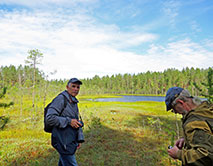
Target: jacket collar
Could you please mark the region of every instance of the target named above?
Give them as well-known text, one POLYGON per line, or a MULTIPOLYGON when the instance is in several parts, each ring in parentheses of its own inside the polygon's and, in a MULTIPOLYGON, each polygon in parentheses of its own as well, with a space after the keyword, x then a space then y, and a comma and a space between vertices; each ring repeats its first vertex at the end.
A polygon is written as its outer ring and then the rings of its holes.
POLYGON ((188 112, 184 115, 183 116, 182 121, 184 121, 194 112, 198 112, 202 111, 202 113, 204 109, 208 109, 209 103, 207 101, 203 101, 200 105, 198 105, 195 109, 188 112))
POLYGON ((76 97, 70 95, 67 90, 66 90, 62 92, 66 97, 68 100, 69 101, 74 103, 78 103, 79 102, 76 97))

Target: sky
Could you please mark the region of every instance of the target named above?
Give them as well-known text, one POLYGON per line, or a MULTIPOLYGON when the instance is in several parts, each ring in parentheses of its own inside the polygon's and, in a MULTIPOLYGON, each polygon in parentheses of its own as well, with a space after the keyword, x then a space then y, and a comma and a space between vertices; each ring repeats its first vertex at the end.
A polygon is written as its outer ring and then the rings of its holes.
POLYGON ((91 78, 97 75, 101 77, 127 73, 132 74, 136 74, 150 71, 152 72, 157 71, 162 72, 169 68, 174 68, 180 70, 190 67, 206 69, 213 66, 213 0, 106 0, 43 0, 39 1, 35 0, 0 0, 0 66, 19 65, 25 65, 25 61, 29 55, 28 50, 38 49, 43 55, 41 64, 36 66, 45 73, 49 79, 68 79, 74 77, 81 79, 87 78, 91 78))

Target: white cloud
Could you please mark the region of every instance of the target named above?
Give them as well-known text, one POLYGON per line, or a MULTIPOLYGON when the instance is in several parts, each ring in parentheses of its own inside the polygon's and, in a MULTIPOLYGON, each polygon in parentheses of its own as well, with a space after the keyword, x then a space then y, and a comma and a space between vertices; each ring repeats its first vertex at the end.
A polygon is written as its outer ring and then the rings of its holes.
POLYGON ((91 77, 95 75, 103 76, 105 75, 146 72, 147 70, 154 71, 162 71, 167 68, 176 68, 181 69, 184 67, 201 67, 205 68, 212 65, 212 52, 206 50, 203 46, 188 39, 172 42, 166 45, 156 44, 152 43, 157 40, 159 36, 151 33, 136 31, 132 31, 125 32, 121 30, 115 25, 107 25, 97 22, 94 18, 87 15, 69 13, 69 11, 56 10, 53 12, 42 12, 36 11, 32 12, 26 11, 15 11, 8 13, 4 11, 1 12, 0 23, 0 65, 7 65, 13 64, 15 65, 24 64, 24 61, 28 55, 27 51, 31 49, 38 49, 44 54, 43 65, 39 67, 47 73, 57 70, 57 73, 50 77, 60 79, 74 77, 84 78, 91 77), (142 47, 144 44, 150 44, 150 48, 144 55, 125 51, 121 51, 127 48, 142 47))
POLYGON ((169 68, 176 68, 181 70, 182 69, 186 67, 191 67, 206 68, 212 66, 213 59, 212 54, 213 56, 213 52, 206 50, 203 45, 202 47, 200 44, 192 42, 190 39, 186 39, 178 41, 169 43, 168 42, 167 46, 160 46, 152 45, 149 51, 148 52, 150 56, 155 56, 156 60, 161 58, 162 60, 160 64, 162 66, 166 66, 169 68))
POLYGON ((1 59, 1 65, 19 64, 24 64, 24 59, 28 56, 27 51, 31 49, 39 49, 44 55, 43 66, 40 67, 46 72, 50 72, 56 69, 58 71, 55 77, 60 78, 69 77, 73 75, 83 77, 91 77, 97 74, 104 75, 118 73, 135 72, 135 68, 131 68, 138 56, 132 53, 122 52, 117 48, 126 48, 140 45, 145 42, 150 42, 156 39, 156 35, 146 33, 132 32, 123 32, 119 30, 119 28, 114 25, 109 25, 109 26, 97 23, 93 18, 83 15, 76 15, 66 16, 57 11, 53 13, 38 12, 32 13, 25 11, 20 12, 16 11, 11 13, 4 12, 2 17, 0 19, 0 37, 2 40, 0 41, 1 59), (15 58, 17 55, 21 55, 21 57, 15 58))
POLYGON ((196 32, 201 32, 201 29, 197 22, 194 20, 195 21, 191 21, 190 24, 192 30, 196 32))
POLYGON ((213 40, 209 39, 207 39, 203 41, 203 45, 208 49, 213 51, 213 40))
POLYGON ((189 67, 207 68, 212 65, 213 57, 211 56, 213 53, 206 50, 198 44, 190 41, 189 39, 179 41, 170 43, 166 46, 158 45, 152 45, 145 55, 141 55, 137 54, 128 52, 122 52, 111 47, 104 46, 100 47, 88 47, 83 50, 80 46, 77 50, 76 48, 70 48, 70 57, 68 51, 63 54, 68 56, 63 58, 70 61, 70 67, 64 68, 60 67, 61 64, 63 66, 64 62, 62 59, 58 61, 61 57, 56 58, 57 63, 53 61, 53 66, 57 65, 58 70, 59 68, 59 73, 58 78, 62 72, 68 78, 74 75, 74 76, 83 78, 88 77, 92 77, 95 75, 103 76, 121 73, 121 74, 128 73, 137 73, 149 71, 162 71, 168 68, 175 68, 181 70, 184 68, 189 67), (72 49, 73 49, 77 52, 72 52, 72 49))
POLYGON ((162 9, 164 13, 168 19, 168 21, 170 24, 170 25, 174 27, 176 23, 176 19, 179 14, 179 8, 181 4, 180 3, 180 2, 173 0, 168 0, 169 1, 165 1, 163 4, 163 8, 162 9))
POLYGON ((98 0, 44 0, 40 1, 36 0, 17 0, 19 1, 15 0, 1 0, 0 3, 1 4, 12 5, 16 4, 14 5, 19 5, 29 7, 51 7, 50 5, 56 6, 60 7, 58 6, 64 6, 66 7, 67 5, 72 6, 74 6, 78 4, 79 3, 94 3, 98 0))

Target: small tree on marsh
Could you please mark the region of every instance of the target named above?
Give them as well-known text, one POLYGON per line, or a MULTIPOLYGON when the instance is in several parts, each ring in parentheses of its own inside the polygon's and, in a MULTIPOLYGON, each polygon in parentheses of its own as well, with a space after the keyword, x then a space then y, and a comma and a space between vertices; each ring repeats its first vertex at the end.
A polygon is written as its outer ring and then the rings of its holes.
POLYGON ((32 106, 35 111, 35 93, 36 77, 36 66, 39 64, 41 64, 41 61, 43 57, 43 54, 37 49, 33 50, 29 50, 28 52, 29 56, 28 56, 26 61, 25 59, 25 63, 30 65, 33 69, 33 91, 32 95, 33 97, 33 101, 32 106))

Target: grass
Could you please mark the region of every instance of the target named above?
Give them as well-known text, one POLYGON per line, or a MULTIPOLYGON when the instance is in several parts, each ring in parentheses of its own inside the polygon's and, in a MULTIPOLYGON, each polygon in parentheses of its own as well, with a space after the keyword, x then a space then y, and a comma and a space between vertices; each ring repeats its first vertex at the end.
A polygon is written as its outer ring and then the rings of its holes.
MULTIPOLYGON (((167 153, 167 146, 173 142, 180 133, 174 132, 178 130, 176 124, 176 122, 180 128, 180 117, 176 117, 172 114, 165 111, 165 104, 162 102, 152 102, 148 101, 144 102, 99 102, 84 100, 87 98, 91 98, 91 96, 80 96, 79 109, 85 125, 84 129, 85 143, 83 143, 81 148, 77 151, 76 155, 79 166, 150 166, 170 166, 180 165, 180 162, 170 159, 167 153)), ((56 166, 58 162, 58 153, 51 147, 50 134, 43 132, 43 110, 41 102, 37 104, 36 113, 31 109, 29 100, 24 97, 24 104, 22 112, 20 112, 20 105, 18 104, 6 109, 0 108, 0 115, 10 116, 10 119, 4 130, 0 131, 0 165, 9 166, 20 166, 24 165, 29 166, 56 166)), ((99 96, 95 96, 92 98, 96 98, 99 96)))

